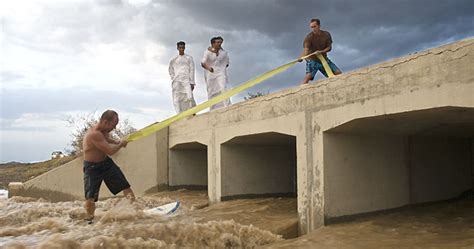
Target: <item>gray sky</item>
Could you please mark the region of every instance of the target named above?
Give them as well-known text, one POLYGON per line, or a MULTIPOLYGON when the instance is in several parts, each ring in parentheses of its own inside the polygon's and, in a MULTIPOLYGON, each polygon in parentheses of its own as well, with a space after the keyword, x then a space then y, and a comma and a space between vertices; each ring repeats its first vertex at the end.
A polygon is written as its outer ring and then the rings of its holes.
MULTIPOLYGON (((309 31, 309 18, 320 18, 322 29, 329 31, 333 39, 333 49, 329 56, 344 73, 415 52, 460 40, 474 35, 474 2, 470 0, 385 0, 346 1, 264 0, 154 0, 74 0, 9 0, 0 2, 1 25, 0 70, 1 89, 0 96, 0 162, 17 161, 27 162, 47 160, 53 150, 64 150, 71 139, 72 128, 67 126, 66 118, 111 109, 117 110, 122 118, 128 118, 137 129, 175 114, 172 106, 170 81, 167 69, 170 58, 176 54, 176 42, 183 39, 187 44, 187 53, 193 56, 198 66, 211 37, 219 35, 225 38, 223 46, 229 53, 231 62, 229 72, 231 87, 236 86, 266 71, 296 58, 302 52, 302 40, 309 31)), ((249 91, 274 92, 291 87, 297 87, 304 75, 304 64, 301 63, 249 91)), ((202 69, 197 67, 195 98, 199 104, 207 99, 202 69)), ((233 102, 239 102, 246 93, 233 97, 233 102)))

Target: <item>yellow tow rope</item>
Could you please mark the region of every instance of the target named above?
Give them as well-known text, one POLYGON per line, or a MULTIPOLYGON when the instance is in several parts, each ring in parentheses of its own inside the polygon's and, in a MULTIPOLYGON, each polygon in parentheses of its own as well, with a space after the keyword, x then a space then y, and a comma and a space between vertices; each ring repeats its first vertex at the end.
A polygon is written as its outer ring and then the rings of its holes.
MULTIPOLYGON (((130 142, 134 141, 152 134, 168 126, 177 121, 192 115, 209 107, 235 95, 236 94, 256 85, 275 75, 280 73, 286 70, 295 64, 301 59, 305 59, 315 54, 316 52, 313 53, 287 63, 264 73, 240 85, 215 97, 192 108, 171 117, 161 122, 154 123, 131 134, 127 137, 127 141, 130 142)), ((317 54, 317 56, 320 60, 325 70, 329 77, 333 77, 334 75, 327 62, 325 58, 321 54, 317 54)))

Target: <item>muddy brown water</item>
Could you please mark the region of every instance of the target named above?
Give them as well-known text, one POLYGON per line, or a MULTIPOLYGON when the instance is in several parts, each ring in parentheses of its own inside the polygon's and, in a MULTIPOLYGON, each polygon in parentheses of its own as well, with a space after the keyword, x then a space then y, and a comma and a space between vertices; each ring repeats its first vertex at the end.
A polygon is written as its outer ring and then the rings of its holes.
POLYGON ((263 246, 265 248, 372 248, 437 248, 441 249, 450 248, 474 248, 474 198, 470 197, 462 200, 441 202, 413 207, 405 208, 384 214, 372 215, 350 221, 322 227, 310 233, 297 238, 278 242, 263 246))
POLYGON ((96 216, 93 225, 86 224, 82 201, 52 203, 44 200, 24 197, 14 197, 0 202, 0 248, 155 248, 159 247, 174 248, 190 247, 195 248, 220 248, 233 247, 250 248, 283 240, 283 236, 277 234, 280 230, 287 233, 297 227, 296 198, 267 198, 248 200, 236 200, 209 206, 206 193, 198 191, 175 191, 159 193, 137 198, 137 201, 132 203, 125 198, 113 198, 97 202, 96 216), (165 204, 176 200, 181 201, 181 207, 173 216, 146 215, 142 210, 165 204))
POLYGON ((444 202, 406 209, 385 214, 373 215, 320 228, 308 234, 292 239, 296 234, 297 223, 296 198, 265 198, 236 200, 223 202, 208 206, 206 191, 180 191, 162 192, 140 197, 133 204, 122 198, 113 198, 97 202, 96 218, 93 224, 89 226, 84 220, 83 201, 52 203, 44 200, 22 197, 14 197, 7 200, 0 200, 0 248, 184 248, 253 248, 257 247, 272 248, 474 248, 474 199, 470 198, 458 201, 444 202), (176 200, 181 201, 181 206, 177 213, 171 216, 146 215, 142 210, 171 202, 176 200))

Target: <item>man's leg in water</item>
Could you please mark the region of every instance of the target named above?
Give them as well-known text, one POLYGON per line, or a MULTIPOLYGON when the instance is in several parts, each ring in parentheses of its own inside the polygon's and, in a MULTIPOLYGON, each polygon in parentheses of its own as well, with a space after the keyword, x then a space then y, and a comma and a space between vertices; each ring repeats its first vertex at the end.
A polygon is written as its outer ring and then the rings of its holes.
POLYGON ((85 202, 85 207, 84 205, 87 215, 87 216, 86 220, 92 222, 93 217, 94 219, 95 208, 96 210, 95 202, 93 198, 89 199, 88 198, 85 202))
POLYGON ((129 198, 132 202, 135 201, 135 196, 131 188, 127 188, 123 190, 124 195, 128 200, 129 198))

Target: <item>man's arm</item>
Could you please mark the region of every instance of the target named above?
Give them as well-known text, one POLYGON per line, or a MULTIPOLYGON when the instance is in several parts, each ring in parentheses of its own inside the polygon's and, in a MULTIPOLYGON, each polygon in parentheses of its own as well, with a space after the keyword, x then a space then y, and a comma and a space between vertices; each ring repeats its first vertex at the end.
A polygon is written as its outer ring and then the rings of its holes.
POLYGON ((309 47, 307 47, 305 46, 303 51, 300 56, 300 58, 305 56, 309 54, 309 47))
POLYGON ((105 136, 105 138, 108 143, 115 144, 119 144, 120 142, 121 141, 117 141, 113 139, 109 136, 105 136))
MULTIPOLYGON (((304 57, 304 56, 308 55, 309 51, 309 48, 305 47, 303 51, 299 57, 298 58, 304 57)), ((303 59, 298 60, 301 62, 302 60, 303 59)))
MULTIPOLYGON (((316 55, 326 53, 330 51, 331 51, 331 45, 329 45, 329 46, 322 50, 314 51, 312 54, 316 55)), ((309 54, 309 49, 307 48, 305 48, 303 52, 300 56, 299 58, 303 57, 309 54)), ((297 60, 300 62, 303 60, 301 59, 297 60)))
POLYGON ((171 80, 174 80, 174 76, 175 76, 174 72, 174 68, 173 63, 174 65, 174 59, 172 59, 169 64, 169 74, 171 78, 171 80))
POLYGON ((331 51, 332 47, 332 41, 333 43, 331 35, 329 32, 327 32, 328 36, 327 47, 322 51, 325 53, 326 53, 330 51, 331 51))
POLYGON ((111 144, 108 142, 103 134, 99 132, 95 132, 91 134, 90 133, 90 138, 95 147, 104 153, 108 155, 113 155, 123 147, 127 146, 127 141, 125 140, 122 141, 118 144, 111 144))
POLYGON ((330 43, 325 49, 321 50, 320 49, 320 53, 326 53, 330 51, 331 51, 332 47, 330 43))
POLYGON ((212 67, 208 65, 207 64, 206 62, 208 61, 207 56, 208 58, 207 54, 207 50, 204 54, 203 58, 201 62, 201 66, 205 69, 212 73, 214 71, 212 67))
POLYGON ((192 88, 194 88, 195 82, 195 66, 193 58, 190 56, 189 55, 190 71, 190 82, 192 86, 192 88))
MULTIPOLYGON (((305 56, 309 54, 310 50, 310 44, 307 37, 305 37, 305 39, 303 43, 304 50, 303 51, 299 57, 298 58, 304 57, 305 56)), ((303 60, 301 59, 297 60, 300 62, 303 60)))
POLYGON ((213 72, 213 68, 209 66, 205 63, 201 62, 201 66, 205 69, 211 72, 213 72))
POLYGON ((226 68, 229 67, 230 61, 230 59, 228 54, 226 51, 225 55, 226 54, 225 62, 226 64, 226 68))

